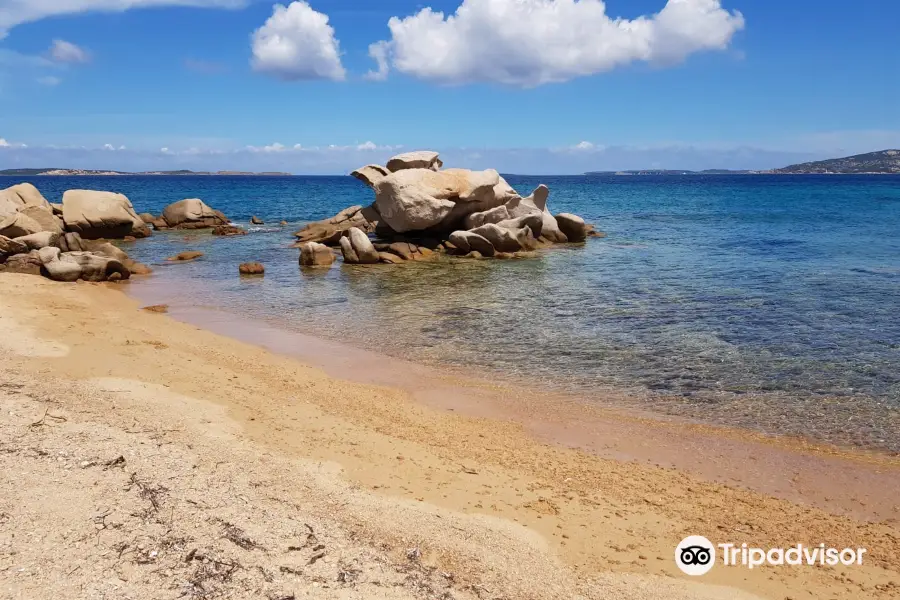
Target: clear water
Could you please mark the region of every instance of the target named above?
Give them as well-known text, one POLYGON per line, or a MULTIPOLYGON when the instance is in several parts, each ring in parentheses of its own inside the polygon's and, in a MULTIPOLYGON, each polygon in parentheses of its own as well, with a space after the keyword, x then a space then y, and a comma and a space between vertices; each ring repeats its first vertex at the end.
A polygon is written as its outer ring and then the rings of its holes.
MULTIPOLYGON (((300 223, 330 216, 346 206, 372 202, 371 190, 349 177, 47 177, 31 179, 51 201, 59 201, 62 191, 78 186, 126 193, 139 211, 158 213, 166 204, 187 197, 199 197, 244 225, 255 214, 270 223, 288 220, 290 227, 264 226, 241 238, 217 239, 204 233, 160 232, 127 248, 131 256, 154 265, 183 249, 201 249, 207 256, 193 263, 159 267, 147 285, 168 285, 174 300, 218 307, 415 360, 465 366, 535 383, 575 393, 590 401, 602 402, 610 389, 626 391, 635 406, 707 421, 900 453, 900 176, 817 176, 508 177, 521 194, 544 182, 551 188, 550 209, 578 213, 609 235, 578 246, 551 249, 530 260, 476 261, 454 259, 397 266, 341 266, 320 273, 299 270, 297 249, 288 248, 300 223), (267 276, 260 280, 239 279, 236 265, 249 259, 266 263, 267 276)), ((19 181, 0 178, 2 188, 19 181)))

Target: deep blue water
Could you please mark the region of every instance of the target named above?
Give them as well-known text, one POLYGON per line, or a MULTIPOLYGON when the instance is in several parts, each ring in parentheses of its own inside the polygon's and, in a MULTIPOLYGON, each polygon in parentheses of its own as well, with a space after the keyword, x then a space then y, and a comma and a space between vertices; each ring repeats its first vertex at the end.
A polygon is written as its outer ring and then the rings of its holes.
MULTIPOLYGON (((207 234, 166 232, 126 247, 134 257, 152 264, 189 247, 207 252, 200 262, 157 268, 155 282, 173 282, 173 296, 184 302, 218 306, 425 362, 471 365, 509 377, 522 377, 599 401, 607 388, 629 391, 637 406, 714 422, 900 452, 900 176, 725 176, 507 177, 523 195, 541 182, 551 187, 550 210, 577 213, 609 235, 580 246, 553 249, 527 260, 467 261, 456 259, 391 267, 336 266, 326 273, 302 273, 297 266, 298 250, 287 247, 300 223, 329 216, 348 205, 371 203, 371 190, 349 177, 39 177, 31 179, 51 201, 59 201, 63 190, 80 186, 126 193, 140 212, 159 213, 166 203, 197 196, 243 225, 255 214, 270 223, 288 220, 290 227, 262 226, 243 238, 215 239, 207 234), (239 280, 235 266, 246 259, 265 262, 268 275, 261 281, 239 280)), ((0 188, 20 181, 14 178, 0 178, 0 188)))

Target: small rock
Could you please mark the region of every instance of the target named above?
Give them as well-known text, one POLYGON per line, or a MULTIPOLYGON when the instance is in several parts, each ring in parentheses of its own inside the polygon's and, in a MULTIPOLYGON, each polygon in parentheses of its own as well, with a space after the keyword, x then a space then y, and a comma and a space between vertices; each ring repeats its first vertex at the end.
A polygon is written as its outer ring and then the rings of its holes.
POLYGON ((170 262, 185 262, 194 260, 203 256, 203 252, 195 251, 184 251, 172 257, 165 259, 170 262))
POLYGON ((405 262, 404 259, 397 255, 389 252, 378 252, 380 262, 391 264, 399 264, 405 262))
POLYGON ((248 233, 247 230, 231 225, 226 224, 224 225, 219 225, 213 228, 212 233, 214 235, 227 237, 232 236, 246 235, 248 233))
POLYGON ((263 225, 264 221, 256 216, 252 216, 250 220, 251 224, 258 225, 263 225))
POLYGON ((144 307, 141 309, 148 312, 161 313, 167 313, 169 308, 167 304, 161 304, 159 305, 153 305, 144 307))
POLYGON ((263 275, 265 271, 264 267, 261 263, 257 262, 250 262, 246 263, 239 264, 239 273, 242 275, 263 275))
POLYGON ((330 267, 335 259, 334 253, 328 246, 315 242, 308 242, 299 246, 300 252, 299 264, 302 266, 317 267, 330 267))

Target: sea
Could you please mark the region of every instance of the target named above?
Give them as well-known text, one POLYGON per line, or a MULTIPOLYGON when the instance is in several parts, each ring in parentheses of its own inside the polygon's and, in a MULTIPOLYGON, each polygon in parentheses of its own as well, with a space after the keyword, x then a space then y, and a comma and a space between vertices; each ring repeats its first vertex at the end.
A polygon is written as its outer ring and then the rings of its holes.
MULTIPOLYGON (((890 453, 900 453, 900 175, 815 175, 509 176, 508 181, 524 196, 540 183, 550 186, 550 211, 576 213, 607 235, 580 245, 557 246, 521 260, 474 260, 452 258, 399 265, 351 266, 339 262, 329 270, 301 270, 292 236, 304 223, 328 217, 350 205, 372 203, 373 191, 351 177, 182 176, 30 177, 50 202, 59 202, 65 189, 84 188, 126 193, 138 211, 159 214, 168 203, 197 196, 251 232, 246 237, 218 238, 201 232, 156 232, 151 238, 122 246, 133 258, 154 266, 155 274, 128 286, 152 286, 171 302, 226 311, 236 320, 253 319, 413 361, 479 373, 522 386, 522 394, 563 393, 591 402, 683 419, 890 453), (239 278, 237 264, 257 260, 266 266, 265 278, 239 278), (165 258, 185 250, 202 250, 204 258, 187 264, 167 264, 165 258), (250 226, 254 214, 267 224, 250 226)), ((0 177, 0 189, 22 179, 0 177)))

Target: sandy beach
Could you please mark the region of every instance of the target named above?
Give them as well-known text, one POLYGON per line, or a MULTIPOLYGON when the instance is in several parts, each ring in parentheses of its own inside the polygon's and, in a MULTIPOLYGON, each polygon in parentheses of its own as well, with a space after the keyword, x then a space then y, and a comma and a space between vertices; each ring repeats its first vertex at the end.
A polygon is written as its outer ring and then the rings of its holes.
POLYGON ((900 467, 896 459, 627 414, 606 413, 530 391, 453 378, 325 342, 283 338, 289 334, 208 318, 205 329, 150 311, 112 285, 56 283, 30 275, 0 274, 0 397, 4 402, 0 427, 0 591, 9 598, 667 598, 895 598, 900 592, 900 467), (862 566, 717 567, 701 579, 684 576, 673 562, 674 547, 688 535, 766 548, 805 544, 868 549, 862 566), (265 343, 271 350, 236 338, 265 343))

